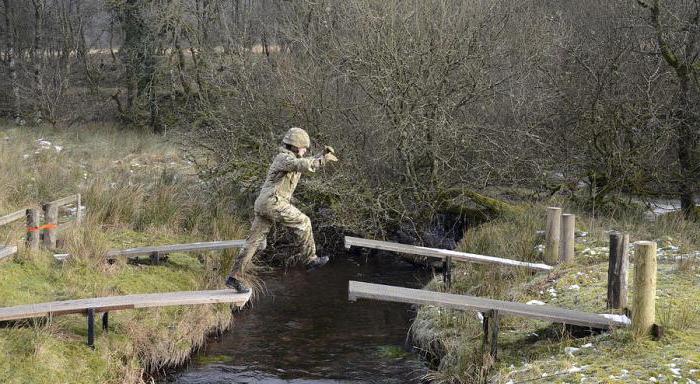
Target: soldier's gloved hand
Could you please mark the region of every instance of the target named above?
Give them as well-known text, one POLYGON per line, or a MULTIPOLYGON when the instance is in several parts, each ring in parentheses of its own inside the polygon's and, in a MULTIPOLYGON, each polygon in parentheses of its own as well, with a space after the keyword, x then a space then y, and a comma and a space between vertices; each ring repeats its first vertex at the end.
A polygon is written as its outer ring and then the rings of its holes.
POLYGON ((332 161, 334 162, 338 161, 337 157, 333 154, 335 154, 335 150, 330 146, 326 146, 325 145, 323 158, 327 161, 332 161))

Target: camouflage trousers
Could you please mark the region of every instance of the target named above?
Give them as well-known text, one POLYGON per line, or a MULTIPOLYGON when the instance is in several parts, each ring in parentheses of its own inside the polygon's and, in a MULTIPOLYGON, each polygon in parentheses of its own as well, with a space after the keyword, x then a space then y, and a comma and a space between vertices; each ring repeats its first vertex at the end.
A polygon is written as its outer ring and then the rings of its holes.
POLYGON ((316 258, 316 248, 313 235, 310 218, 291 204, 281 204, 271 209, 268 209, 263 212, 256 212, 249 235, 246 240, 245 246, 239 254, 233 266, 231 275, 239 275, 248 269, 253 257, 257 251, 261 251, 265 249, 267 244, 267 236, 273 223, 279 223, 292 230, 300 246, 302 259, 306 263, 316 258))

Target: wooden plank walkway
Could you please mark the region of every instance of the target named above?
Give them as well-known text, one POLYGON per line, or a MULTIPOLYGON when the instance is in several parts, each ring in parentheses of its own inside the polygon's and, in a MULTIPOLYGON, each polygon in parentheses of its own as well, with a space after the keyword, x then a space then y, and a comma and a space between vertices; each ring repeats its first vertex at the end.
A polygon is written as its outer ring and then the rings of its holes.
POLYGON ((0 226, 8 224, 26 217, 26 209, 22 209, 22 210, 17 211, 4 216, 0 217, 0 226))
POLYGON ((113 259, 122 256, 132 257, 134 256, 160 254, 165 254, 177 252, 196 252, 218 250, 232 248, 242 248, 245 244, 245 240, 229 240, 225 241, 203 242, 158 246, 134 248, 119 250, 112 250, 107 253, 107 259, 113 259))
POLYGON ((480 255, 449 250, 431 248, 374 240, 351 237, 345 237, 345 248, 349 249, 354 246, 418 255, 438 258, 444 260, 449 257, 454 261, 459 261, 486 264, 497 264, 509 266, 530 268, 540 271, 548 271, 553 269, 553 267, 545 264, 525 262, 497 257, 480 255))
POLYGON ((8 245, 4 246, 0 246, 0 260, 2 260, 17 253, 17 247, 15 246, 11 246, 8 245))
POLYGON ((80 199, 80 194, 75 194, 49 202, 45 203, 48 204, 60 206, 72 204, 77 203, 80 199))
POLYGON ((480 312, 497 311, 502 314, 538 319, 557 323, 561 323, 601 329, 608 329, 616 327, 628 326, 625 322, 613 319, 609 319, 601 315, 571 310, 545 305, 529 305, 521 303, 481 298, 472 296, 443 293, 417 289, 413 289, 384 285, 349 281, 349 300, 354 301, 359 298, 426 305, 431 305, 461 310, 474 310, 480 312))
POLYGON ((80 313, 85 313, 89 310, 100 312, 141 308, 222 303, 231 303, 238 307, 245 305, 250 298, 251 293, 238 293, 229 289, 224 290, 192 291, 129 295, 93 298, 42 303, 0 308, 0 321, 5 321, 80 313))

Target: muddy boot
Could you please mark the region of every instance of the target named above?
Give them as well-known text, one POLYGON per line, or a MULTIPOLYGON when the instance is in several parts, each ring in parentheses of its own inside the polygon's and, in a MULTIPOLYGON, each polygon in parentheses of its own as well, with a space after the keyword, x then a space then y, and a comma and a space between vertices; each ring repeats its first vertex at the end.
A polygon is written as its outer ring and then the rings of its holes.
POLYGON ((226 280, 225 284, 228 288, 236 290, 239 293, 249 293, 251 289, 245 285, 242 281, 232 276, 228 276, 226 280))
POLYGON ((330 257, 326 256, 321 256, 323 257, 317 257, 307 264, 307 271, 312 271, 321 267, 328 263, 330 257))

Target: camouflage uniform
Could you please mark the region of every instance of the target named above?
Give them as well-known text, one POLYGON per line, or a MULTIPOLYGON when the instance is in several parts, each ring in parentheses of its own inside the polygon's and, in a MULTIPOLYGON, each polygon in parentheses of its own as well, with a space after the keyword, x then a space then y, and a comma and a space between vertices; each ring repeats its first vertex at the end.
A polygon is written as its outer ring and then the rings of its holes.
POLYGON ((302 173, 313 173, 325 164, 325 157, 305 158, 300 158, 293 152, 281 146, 270 167, 260 193, 255 202, 254 209, 255 217, 245 247, 237 258, 232 271, 232 275, 241 273, 246 269, 255 253, 259 250, 264 250, 266 246, 266 238, 272 224, 276 222, 292 229, 300 244, 303 260, 307 263, 316 259, 316 251, 310 218, 289 202, 302 173))

